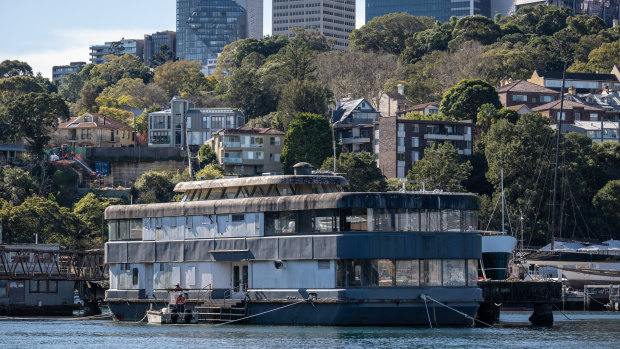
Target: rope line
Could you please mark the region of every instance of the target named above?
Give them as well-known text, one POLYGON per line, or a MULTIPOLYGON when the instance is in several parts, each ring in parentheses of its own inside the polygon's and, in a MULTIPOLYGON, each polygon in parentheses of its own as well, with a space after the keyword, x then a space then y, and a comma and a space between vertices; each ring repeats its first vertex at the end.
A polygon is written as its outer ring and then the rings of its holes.
POLYGON ((487 326, 491 328, 495 327, 494 326, 480 320, 474 318, 458 310, 440 302, 427 295, 422 295, 420 296, 424 299, 425 303, 427 298, 432 301, 449 309, 467 318, 478 322, 487 326))
POLYGON ((232 323, 237 322, 244 320, 262 315, 279 310, 298 304, 307 302, 306 300, 302 300, 297 302, 293 303, 274 309, 269 310, 258 314, 256 314, 242 318, 228 321, 226 322, 221 323, 212 325, 209 327, 216 327, 232 323))
POLYGON ((432 323, 430 318, 430 314, 428 308, 427 302, 426 301, 426 297, 423 297, 428 318, 430 328, 432 329, 433 328, 432 323))
POLYGON ((11 321, 71 321, 90 320, 103 319, 113 317, 113 314, 103 314, 84 317, 63 318, 43 317, 20 317, 0 316, 0 320, 11 321))

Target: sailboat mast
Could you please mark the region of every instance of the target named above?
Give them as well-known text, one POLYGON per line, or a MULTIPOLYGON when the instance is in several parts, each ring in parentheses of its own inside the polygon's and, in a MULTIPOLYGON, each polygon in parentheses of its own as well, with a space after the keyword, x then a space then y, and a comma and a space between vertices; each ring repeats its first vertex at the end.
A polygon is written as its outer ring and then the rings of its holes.
POLYGON ((564 95, 566 74, 567 62, 564 62, 561 91, 560 111, 557 118, 557 128, 556 151, 555 155, 554 178, 553 189, 552 212, 551 237, 551 250, 555 250, 555 236, 557 228, 556 223, 556 201, 557 193, 558 171, 559 152, 563 113, 564 95))
POLYGON ((505 233, 504 208, 504 200, 505 200, 504 196, 504 192, 503 173, 503 167, 501 170, 501 193, 502 211, 502 233, 505 233))

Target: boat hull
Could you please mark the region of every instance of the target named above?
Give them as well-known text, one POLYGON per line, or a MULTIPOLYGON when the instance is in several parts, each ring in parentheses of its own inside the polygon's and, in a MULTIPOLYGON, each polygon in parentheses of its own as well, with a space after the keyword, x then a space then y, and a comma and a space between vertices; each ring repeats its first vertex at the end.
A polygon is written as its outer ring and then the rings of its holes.
POLYGON ((485 272, 486 279, 497 280, 505 280, 507 276, 509 262, 513 251, 516 245, 517 241, 514 237, 507 235, 482 235, 482 255, 483 265, 485 272))

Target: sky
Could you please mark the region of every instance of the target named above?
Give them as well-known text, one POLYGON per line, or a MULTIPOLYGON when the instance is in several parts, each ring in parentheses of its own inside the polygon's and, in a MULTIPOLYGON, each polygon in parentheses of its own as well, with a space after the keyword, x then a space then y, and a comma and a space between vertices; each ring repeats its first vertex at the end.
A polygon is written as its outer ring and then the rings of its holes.
MULTIPOLYGON (((106 0, 102 1, 74 0, 0 0, 0 62, 7 59, 25 61, 32 67, 34 73, 40 72, 45 77, 51 78, 53 65, 67 65, 74 61, 89 61, 89 46, 122 39, 143 39, 144 35, 164 30, 176 30, 176 0, 106 0)), ((264 34, 271 34, 271 14, 272 0, 264 0, 264 34)), ((356 28, 364 24, 364 0, 356 0, 356 28)))

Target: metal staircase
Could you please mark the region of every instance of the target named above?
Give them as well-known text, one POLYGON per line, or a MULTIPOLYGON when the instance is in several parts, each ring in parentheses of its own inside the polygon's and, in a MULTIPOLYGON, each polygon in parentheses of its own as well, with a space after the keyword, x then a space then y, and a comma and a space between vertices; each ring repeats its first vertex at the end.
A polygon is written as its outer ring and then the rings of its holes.
MULTIPOLYGON (((201 305, 194 307, 199 314, 199 323, 223 323, 244 318, 247 313, 246 301, 242 299, 208 299, 201 305)), ((244 321, 237 321, 237 323, 241 323, 244 321)))

